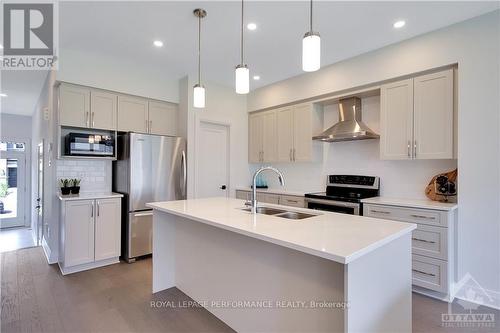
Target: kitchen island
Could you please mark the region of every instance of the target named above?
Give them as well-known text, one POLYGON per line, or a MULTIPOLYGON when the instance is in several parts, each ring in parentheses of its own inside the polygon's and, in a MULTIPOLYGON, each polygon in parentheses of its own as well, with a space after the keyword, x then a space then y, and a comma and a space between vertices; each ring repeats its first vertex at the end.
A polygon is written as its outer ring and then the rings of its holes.
MULTIPOLYGON (((153 228, 153 293, 175 286, 238 332, 411 332, 411 231, 416 228, 414 224, 349 215, 293 208, 293 211, 316 215, 309 218, 298 220, 244 211, 244 200, 224 198, 209 198, 153 203, 147 205, 154 209, 153 228)), ((288 209, 282 206, 265 205, 273 208, 288 209)))

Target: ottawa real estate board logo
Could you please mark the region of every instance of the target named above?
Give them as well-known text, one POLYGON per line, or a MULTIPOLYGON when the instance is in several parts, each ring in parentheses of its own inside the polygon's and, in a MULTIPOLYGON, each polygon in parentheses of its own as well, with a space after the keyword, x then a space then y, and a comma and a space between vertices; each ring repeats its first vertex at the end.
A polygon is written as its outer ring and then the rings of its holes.
POLYGON ((41 70, 56 69, 57 62, 56 49, 57 39, 56 29, 57 27, 56 4, 52 2, 44 2, 24 3, 18 2, 6 3, 2 0, 3 36, 2 47, 1 70, 41 70))

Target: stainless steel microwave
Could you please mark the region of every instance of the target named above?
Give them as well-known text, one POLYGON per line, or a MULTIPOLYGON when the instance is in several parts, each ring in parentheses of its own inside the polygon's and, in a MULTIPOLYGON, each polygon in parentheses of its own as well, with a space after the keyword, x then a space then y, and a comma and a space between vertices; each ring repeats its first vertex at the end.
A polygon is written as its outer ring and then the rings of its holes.
POLYGON ((70 133, 66 135, 65 142, 65 155, 76 156, 114 156, 115 150, 115 140, 111 135, 107 135, 80 133, 70 133))

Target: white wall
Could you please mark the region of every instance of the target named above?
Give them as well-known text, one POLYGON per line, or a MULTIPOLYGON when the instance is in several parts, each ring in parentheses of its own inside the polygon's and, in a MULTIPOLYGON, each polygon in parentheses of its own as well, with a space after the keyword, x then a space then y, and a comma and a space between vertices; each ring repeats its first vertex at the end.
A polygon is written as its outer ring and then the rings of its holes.
POLYGON ((32 116, 24 116, 12 114, 0 113, 0 140, 5 141, 24 142, 26 145, 26 165, 27 165, 25 178, 26 185, 25 204, 24 202, 26 219, 25 222, 25 226, 31 226, 31 220, 32 196, 31 191, 31 171, 29 166, 31 166, 32 124, 32 116))
POLYGON ((89 52, 82 53, 82 52, 64 48, 60 50, 60 58, 59 69, 57 73, 57 80, 90 86, 119 92, 177 103, 179 100, 179 82, 178 78, 171 75, 162 68, 151 67, 144 63, 144 59, 138 59, 140 66, 133 62, 129 62, 122 59, 89 52))
MULTIPOLYGON (((500 10, 347 60, 325 67, 317 72, 298 76, 257 90, 251 93, 248 99, 249 110, 256 110, 374 83, 409 74, 456 63, 458 64, 458 159, 459 175, 458 270, 459 278, 468 272, 483 286, 498 296, 500 292, 500 156, 499 70, 500 10)), ((366 148, 365 143, 353 144, 361 152, 366 148)), ((337 144, 329 150, 335 154, 337 144)), ((416 165, 405 171, 410 172, 416 165)))
POLYGON ((180 102, 180 133, 186 133, 188 144, 187 150, 188 164, 188 197, 192 198, 196 196, 195 190, 196 160, 195 152, 196 136, 199 129, 200 121, 211 121, 230 125, 230 162, 229 177, 230 195, 235 196, 235 188, 248 185, 250 176, 250 168, 247 161, 248 152, 248 119, 246 109, 246 96, 238 95, 234 92, 234 88, 222 86, 218 84, 208 82, 204 82, 206 90, 206 108, 202 109, 193 108, 192 103, 192 88, 195 83, 191 78, 185 77, 180 82, 181 99, 180 102))
MULTIPOLYGON (((32 161, 38 161, 38 144, 44 141, 44 177, 43 181, 44 193, 43 204, 44 210, 44 238, 42 242, 51 262, 57 261, 58 249, 58 227, 59 203, 56 194, 56 153, 55 144, 56 132, 55 101, 53 88, 56 78, 55 72, 49 72, 42 89, 32 117, 32 161), (48 109, 47 118, 44 117, 44 108, 48 109)), ((33 163, 32 170, 32 187, 35 191, 32 195, 36 195, 38 176, 37 168, 35 163, 33 163)), ((32 221, 33 225, 37 222, 36 210, 32 210, 32 221)), ((32 198, 34 203, 35 197, 32 198)))

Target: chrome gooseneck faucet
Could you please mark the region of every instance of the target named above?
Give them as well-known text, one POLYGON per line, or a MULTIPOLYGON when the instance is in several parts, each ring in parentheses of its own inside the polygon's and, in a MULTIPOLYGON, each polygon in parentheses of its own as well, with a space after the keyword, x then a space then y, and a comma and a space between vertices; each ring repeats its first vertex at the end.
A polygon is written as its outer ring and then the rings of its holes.
POLYGON ((254 173, 253 180, 252 192, 251 207, 251 212, 256 214, 257 210, 257 206, 256 185, 256 180, 258 175, 262 172, 266 170, 270 170, 273 171, 278 174, 278 178, 281 185, 281 186, 285 186, 284 178, 283 174, 277 169, 273 167, 269 166, 265 166, 260 168, 254 173))

